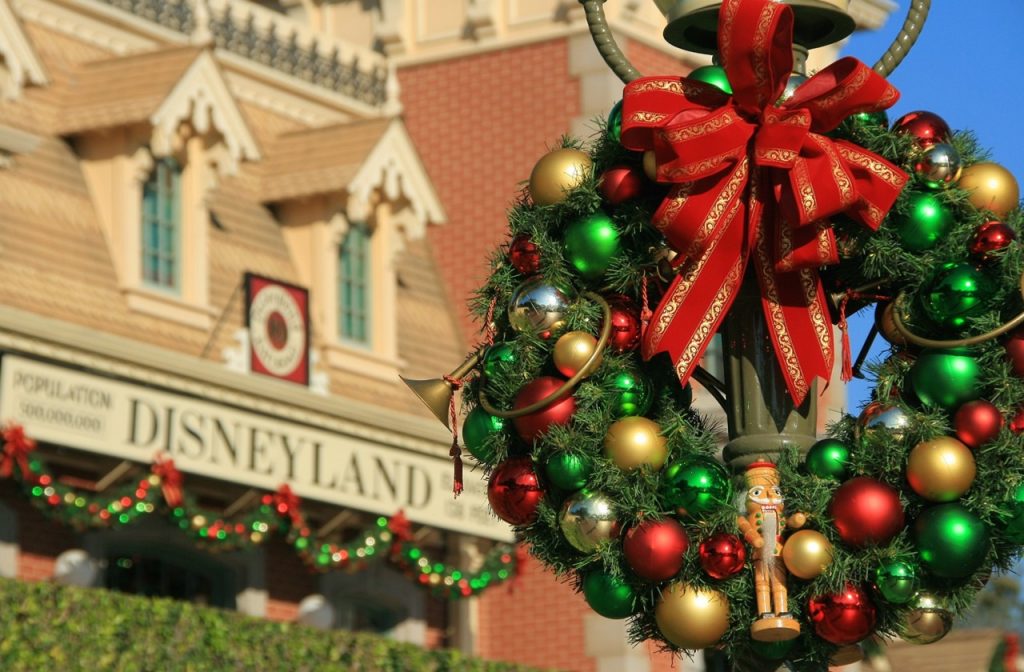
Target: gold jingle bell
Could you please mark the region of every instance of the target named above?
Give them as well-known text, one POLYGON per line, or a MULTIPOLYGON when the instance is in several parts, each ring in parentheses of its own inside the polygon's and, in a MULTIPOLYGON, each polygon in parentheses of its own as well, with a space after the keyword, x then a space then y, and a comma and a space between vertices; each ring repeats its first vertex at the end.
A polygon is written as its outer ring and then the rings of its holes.
POLYGON ((976 464, 971 450, 957 438, 943 436, 919 443, 911 450, 906 469, 907 480, 911 487, 918 495, 931 502, 951 502, 957 500, 971 487, 976 475, 976 464))
POLYGON ((570 191, 580 186, 592 170, 592 161, 586 153, 573 148, 564 148, 550 152, 542 157, 535 165, 530 176, 528 188, 532 201, 537 205, 552 205, 564 201, 570 191))
POLYGON ((991 162, 980 162, 964 168, 957 184, 958 188, 970 193, 969 200, 977 208, 990 211, 1002 218, 1019 205, 1020 193, 1018 183, 1010 171, 998 164, 991 162))
POLYGON ((783 560, 790 573, 799 578, 807 580, 817 577, 831 564, 833 558, 832 545, 824 535, 814 530, 799 530, 788 538, 783 546, 783 560))
MULTIPOLYGON (((584 369, 597 347, 597 339, 591 334, 581 331, 571 331, 559 337, 555 344, 553 355, 553 360, 557 369, 565 376, 570 378, 584 369)), ((590 368, 584 375, 589 376, 600 364, 602 358, 599 356, 590 368)))
POLYGON ((656 470, 663 466, 667 458, 666 440, 661 434, 661 428, 657 423, 647 418, 638 416, 630 416, 613 423, 604 438, 604 453, 620 468, 629 472, 646 464, 656 470))
POLYGON ((727 631, 729 624, 729 603, 726 595, 714 590, 697 588, 678 581, 662 591, 655 610, 655 619, 659 630, 666 640, 681 648, 692 650, 707 648, 716 644, 727 631))

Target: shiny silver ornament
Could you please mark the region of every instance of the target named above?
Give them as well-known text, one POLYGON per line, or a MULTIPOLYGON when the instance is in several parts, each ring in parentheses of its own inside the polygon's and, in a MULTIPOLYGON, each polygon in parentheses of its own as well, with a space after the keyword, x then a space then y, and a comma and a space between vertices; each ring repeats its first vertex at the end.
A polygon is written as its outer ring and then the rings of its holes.
POLYGON ((897 406, 876 401, 868 404, 858 418, 854 430, 854 437, 858 444, 862 445, 870 437, 877 434, 879 430, 887 430, 890 436, 897 441, 903 440, 910 425, 910 419, 903 409, 897 406))
POLYGON ((953 616, 942 599, 932 593, 921 591, 911 601, 911 610, 907 614, 900 630, 900 637, 909 643, 921 645, 930 644, 940 640, 953 628, 953 616))
POLYGON ((585 490, 580 490, 566 500, 562 507, 559 520, 563 535, 574 548, 583 552, 592 552, 600 542, 617 536, 619 528, 615 515, 612 501, 601 492, 585 490))
POLYGON ((789 77, 784 90, 778 102, 783 103, 793 96, 797 88, 810 79, 806 76, 798 73, 792 73, 789 77))
POLYGON ((914 167, 915 176, 920 183, 930 189, 941 189, 953 185, 959 180, 962 173, 962 160, 957 150, 951 145, 944 143, 936 143, 922 152, 915 162, 914 167))
POLYGON ((533 333, 545 336, 563 327, 565 320, 565 314, 569 301, 568 296, 560 289, 547 283, 541 278, 535 278, 526 281, 514 291, 508 312, 510 323, 514 329, 522 333, 533 333))

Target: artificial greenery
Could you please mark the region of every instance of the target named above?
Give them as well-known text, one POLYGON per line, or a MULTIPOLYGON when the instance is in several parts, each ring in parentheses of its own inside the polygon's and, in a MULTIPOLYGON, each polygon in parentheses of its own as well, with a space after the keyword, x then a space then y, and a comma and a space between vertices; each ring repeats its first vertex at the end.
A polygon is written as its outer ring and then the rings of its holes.
POLYGON ((454 650, 428 650, 380 636, 337 630, 326 632, 295 624, 274 622, 173 600, 138 597, 103 590, 64 587, 53 584, 0 580, 0 668, 7 672, 35 672, 45 670, 124 672, 253 672, 446 672, 529 672, 535 668, 478 659, 454 650))
MULTIPOLYGON (((543 281, 568 290, 573 299, 565 315, 566 329, 599 333, 600 310, 580 295, 585 291, 622 295, 641 307, 645 288, 652 309, 667 285, 658 277, 656 258, 665 241, 649 222, 668 187, 648 182, 641 195, 618 206, 603 202, 599 189, 600 174, 615 164, 641 170, 641 155, 624 150, 602 127, 588 150, 594 171, 558 205, 533 206, 525 189, 509 213, 509 239, 524 234, 539 247, 543 281), (620 233, 621 252, 603 277, 590 282, 574 272, 561 242, 568 223, 601 209, 612 217, 620 233)), ((622 471, 603 455, 603 440, 612 421, 615 392, 608 384, 622 370, 646 376, 655 384, 655 402, 646 416, 658 422, 669 445, 668 463, 718 453, 717 429, 688 407, 688 400, 664 355, 645 363, 637 352, 606 353, 600 368, 574 390, 577 409, 569 425, 554 427, 530 446, 519 439, 511 426, 487 439, 487 453, 496 456, 484 469, 492 469, 511 456, 530 454, 542 479, 545 460, 556 450, 584 456, 593 466, 586 487, 611 497, 622 529, 648 518, 678 515, 665 498, 663 470, 622 471)), ((950 231, 933 249, 916 253, 905 248, 893 222, 907 211, 911 196, 926 189, 911 180, 877 233, 840 217, 833 222, 842 262, 822 272, 828 290, 868 289, 850 296, 848 313, 904 292, 913 328, 932 338, 956 338, 988 331, 1020 312, 1024 249, 1016 240, 983 267, 996 289, 986 300, 987 312, 970 319, 958 333, 940 332, 919 313, 920 295, 944 263, 969 261, 968 244, 977 227, 992 218, 969 203, 967 193, 954 187, 934 192, 955 221, 950 231)), ((917 560, 908 527, 884 546, 856 549, 842 543, 828 516, 829 502, 840 483, 808 474, 796 452, 782 456, 779 464, 788 509, 809 514, 809 528, 821 531, 834 545, 834 561, 822 575, 808 582, 790 577, 790 603, 804 630, 788 657, 794 670, 821 670, 837 647, 816 636, 805 613, 810 597, 839 590, 849 582, 868 586, 875 569, 886 559, 917 560)), ((919 441, 952 434, 950 414, 922 405, 904 384, 917 349, 893 347, 884 361, 872 365, 876 399, 901 407, 912 420, 903 438, 883 431, 860 443, 854 439, 855 417, 845 417, 828 434, 852 447, 851 476, 869 475, 899 489, 909 526, 927 504, 909 488, 905 476, 908 453, 919 441)), ((955 614, 965 614, 992 569, 1012 566, 1021 549, 1005 530, 1004 522, 1015 488, 1024 481, 1024 442, 1006 427, 997 439, 976 450, 977 478, 960 503, 985 521, 991 540, 985 564, 973 576, 954 582, 924 578, 924 587, 942 596, 955 614)), ((471 304, 484 327, 484 343, 507 343, 516 355, 484 381, 472 379, 463 398, 470 409, 483 391, 498 408, 510 408, 520 387, 542 375, 559 375, 551 361, 557 334, 549 339, 512 329, 506 314, 513 293, 526 278, 511 265, 504 245, 491 256, 491 275, 471 304)), ((597 568, 625 580, 639 595, 629 629, 634 642, 653 638, 669 649, 654 621, 654 608, 665 582, 658 584, 638 578, 626 564, 619 538, 604 542, 591 554, 575 550, 559 529, 559 509, 568 494, 548 485, 535 522, 519 529, 536 557, 579 588, 586 573, 597 568)), ((721 591, 730 599, 730 627, 722 643, 736 659, 756 657, 748 632, 755 615, 753 578, 750 569, 726 580, 712 580, 701 569, 695 548, 714 531, 736 533, 737 509, 731 504, 702 519, 679 517, 692 541, 676 580, 721 591)), ((968 350, 984 367, 984 398, 992 401, 1007 418, 1024 402, 1024 378, 1013 376, 1001 342, 994 340, 968 350)), ((850 117, 832 136, 857 143, 911 172, 918 152, 914 139, 869 119, 850 117)), ((897 637, 909 606, 889 604, 874 594, 878 634, 897 637)), ((951 140, 967 166, 986 158, 970 133, 955 133, 951 140)), ((1019 233, 1023 221, 1018 209, 1004 221, 1019 233)), ((578 140, 563 137, 562 147, 584 148, 578 140)))

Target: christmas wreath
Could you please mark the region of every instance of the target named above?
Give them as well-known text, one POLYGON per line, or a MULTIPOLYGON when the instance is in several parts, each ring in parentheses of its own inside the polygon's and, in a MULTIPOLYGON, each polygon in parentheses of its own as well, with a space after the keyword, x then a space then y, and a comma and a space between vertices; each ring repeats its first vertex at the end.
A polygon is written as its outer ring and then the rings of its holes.
POLYGON ((812 77, 791 76, 791 9, 766 0, 727 0, 720 11, 719 44, 722 65, 700 68, 688 78, 646 77, 631 82, 596 141, 588 148, 570 138, 540 160, 509 217, 510 239, 492 257, 492 272, 472 306, 485 325, 485 342, 451 385, 465 385, 462 441, 489 476, 489 502, 546 566, 574 581, 594 611, 609 618, 630 618, 630 635, 677 651, 721 647, 734 659, 787 660, 793 668, 813 670, 857 656, 856 644, 876 635, 926 644, 942 638, 996 569, 1010 568, 1024 543, 1024 361, 1022 274, 1018 185, 1005 169, 987 161, 969 132, 952 132, 935 113, 913 112, 889 125, 885 112, 899 95, 883 78, 853 59, 844 59, 812 77), (758 288, 774 355, 796 406, 812 395, 814 378, 829 378, 838 351, 850 375, 849 346, 833 344, 833 323, 845 334, 846 315, 876 303, 876 327, 891 345, 889 358, 876 366, 874 400, 856 417, 846 417, 804 455, 794 449, 748 464, 734 476, 719 462, 717 429, 691 407, 691 376, 720 399, 718 382, 698 364, 744 283, 758 288))

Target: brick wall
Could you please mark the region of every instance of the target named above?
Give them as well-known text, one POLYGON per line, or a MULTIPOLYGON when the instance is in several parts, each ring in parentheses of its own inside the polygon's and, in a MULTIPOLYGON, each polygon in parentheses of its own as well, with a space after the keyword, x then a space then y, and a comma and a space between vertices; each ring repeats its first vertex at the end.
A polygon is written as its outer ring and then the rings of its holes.
POLYGON ((644 43, 636 40, 625 40, 623 46, 627 56, 631 62, 641 74, 646 76, 667 75, 684 75, 691 71, 692 66, 651 47, 644 43))

